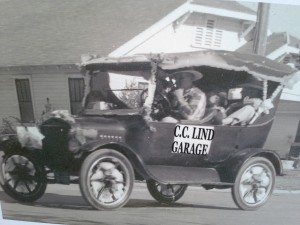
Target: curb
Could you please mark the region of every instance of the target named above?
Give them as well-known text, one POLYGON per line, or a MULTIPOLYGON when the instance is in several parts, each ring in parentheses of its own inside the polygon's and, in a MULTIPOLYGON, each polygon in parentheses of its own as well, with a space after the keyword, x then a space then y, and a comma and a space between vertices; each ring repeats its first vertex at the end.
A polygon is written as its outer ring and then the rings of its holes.
MULTIPOLYGON (((227 193, 230 192, 230 189, 217 189, 205 190, 203 187, 199 186, 188 186, 188 190, 199 191, 219 192, 227 193)), ((300 190, 290 190, 274 189, 273 194, 300 194, 300 190)), ((147 189, 146 184, 141 182, 137 182, 139 183, 135 183, 135 188, 142 189, 147 189)))
POLYGON ((296 170, 298 170, 293 167, 294 161, 295 160, 281 160, 283 169, 283 171, 296 170))
POLYGON ((300 194, 300 190, 283 190, 275 189, 273 192, 273 194, 300 194))

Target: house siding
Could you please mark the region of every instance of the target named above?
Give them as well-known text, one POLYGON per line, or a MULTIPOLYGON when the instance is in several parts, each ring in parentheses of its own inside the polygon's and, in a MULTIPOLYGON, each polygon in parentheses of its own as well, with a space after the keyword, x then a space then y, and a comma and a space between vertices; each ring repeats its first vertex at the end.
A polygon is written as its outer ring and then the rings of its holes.
POLYGON ((74 65, 52 65, 50 66, 29 66, 0 68, 0 101, 1 105, 0 110, 0 125, 2 124, 1 119, 12 116, 20 118, 20 112, 16 88, 15 79, 29 79, 35 121, 40 121, 42 113, 45 109, 46 99, 49 98, 52 105, 53 109, 59 109, 70 110, 70 101, 68 79, 71 78, 82 78, 79 69, 74 65))
POLYGON ((174 29, 174 26, 171 24, 166 27, 156 34, 134 49, 127 53, 127 55, 131 55, 141 53, 150 53, 173 52, 178 52, 195 51, 203 49, 208 49, 203 47, 201 48, 193 46, 193 42, 195 27, 201 27, 205 28, 207 19, 215 20, 215 29, 222 30, 222 44, 220 48, 213 48, 218 49, 233 51, 237 49, 246 43, 244 38, 239 39, 239 35, 241 27, 241 20, 237 20, 229 18, 221 17, 210 15, 205 15, 197 13, 193 13, 183 24, 174 29))
POLYGON ((279 103, 278 107, 273 124, 268 137, 266 141, 265 148, 268 149, 275 150, 282 158, 286 157, 290 150, 291 144, 294 142, 300 118, 300 102, 289 101, 281 100, 279 103))
POLYGON ((217 21, 217 29, 223 29, 223 41, 222 45, 224 50, 227 50, 234 51, 246 43, 246 40, 243 38, 239 39, 239 34, 241 30, 241 21, 231 19, 227 19, 219 18, 217 21))
POLYGON ((31 77, 33 98, 34 106, 34 110, 36 119, 40 119, 42 113, 45 109, 46 99, 49 98, 52 105, 53 109, 63 109, 70 110, 70 100, 69 96, 68 77, 66 74, 32 74, 31 77))

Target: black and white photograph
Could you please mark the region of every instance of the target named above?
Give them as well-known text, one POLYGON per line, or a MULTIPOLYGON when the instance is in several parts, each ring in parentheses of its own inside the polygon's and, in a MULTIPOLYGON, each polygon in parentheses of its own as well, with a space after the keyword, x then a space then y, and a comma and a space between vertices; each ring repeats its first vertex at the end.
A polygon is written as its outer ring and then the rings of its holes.
POLYGON ((300 1, 252 0, 245 1, 223 0, 0 0, 0 225, 39 225, 43 224, 78 225, 124 225, 182 225, 186 224, 209 225, 299 225, 300 206, 300 1))

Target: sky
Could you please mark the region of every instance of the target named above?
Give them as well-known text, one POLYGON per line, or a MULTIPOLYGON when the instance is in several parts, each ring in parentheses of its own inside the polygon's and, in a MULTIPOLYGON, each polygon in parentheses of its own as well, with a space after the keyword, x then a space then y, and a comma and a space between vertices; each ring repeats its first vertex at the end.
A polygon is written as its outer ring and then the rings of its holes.
POLYGON ((295 6, 289 5, 285 5, 273 4, 270 9, 269 28, 274 32, 287 31, 291 34, 296 36, 296 37, 300 38, 300 28, 299 24, 300 18, 300 5, 295 6))
MULTIPOLYGON (((290 33, 290 34, 299 38, 300 40, 300 28, 299 24, 300 18, 300 1, 298 0, 260 0, 262 1, 271 3, 269 17, 269 29, 273 32, 279 32, 286 31, 290 33)), ((258 0, 242 0, 242 4, 249 7, 253 9, 256 9, 258 0)))

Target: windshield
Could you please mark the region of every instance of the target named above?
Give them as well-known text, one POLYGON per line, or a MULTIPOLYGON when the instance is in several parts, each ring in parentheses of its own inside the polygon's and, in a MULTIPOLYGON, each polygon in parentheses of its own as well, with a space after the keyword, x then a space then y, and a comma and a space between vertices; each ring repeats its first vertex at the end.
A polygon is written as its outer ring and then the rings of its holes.
POLYGON ((141 107, 142 103, 140 98, 147 89, 148 85, 147 81, 141 77, 132 76, 126 75, 114 74, 110 77, 109 73, 98 72, 98 73, 92 75, 88 82, 89 90, 86 97, 85 102, 85 109, 111 110, 114 109, 133 109, 141 107))

